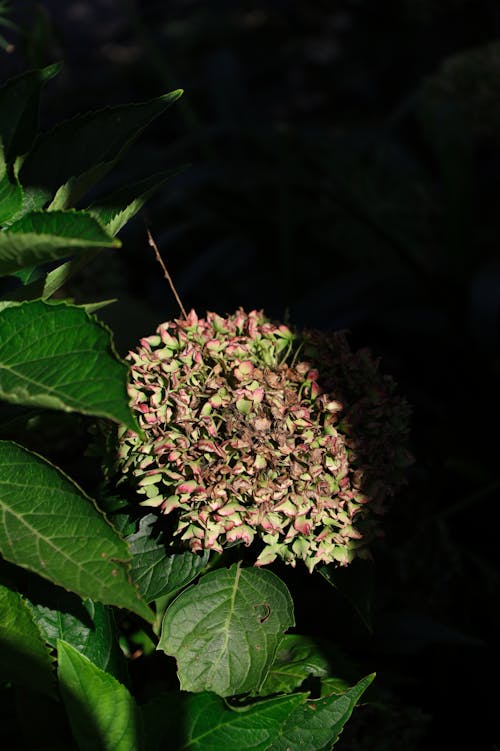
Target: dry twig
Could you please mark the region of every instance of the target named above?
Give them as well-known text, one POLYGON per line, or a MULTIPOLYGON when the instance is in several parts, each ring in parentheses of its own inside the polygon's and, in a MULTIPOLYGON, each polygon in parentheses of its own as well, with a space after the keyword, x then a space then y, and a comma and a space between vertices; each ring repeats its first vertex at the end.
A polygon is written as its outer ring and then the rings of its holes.
POLYGON ((161 256, 157 246, 148 227, 146 227, 148 238, 148 242, 155 252, 155 256, 163 271, 164 275, 170 286, 179 307, 184 318, 187 318, 187 314, 182 302, 171 277, 161 256))

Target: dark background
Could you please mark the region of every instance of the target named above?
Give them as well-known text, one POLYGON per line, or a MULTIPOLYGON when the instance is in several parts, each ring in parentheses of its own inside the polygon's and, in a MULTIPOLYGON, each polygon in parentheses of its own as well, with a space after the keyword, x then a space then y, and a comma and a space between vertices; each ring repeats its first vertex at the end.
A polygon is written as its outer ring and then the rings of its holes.
POLYGON ((122 353, 179 311, 147 243, 144 219, 150 227, 186 307, 229 313, 239 306, 264 309, 269 316, 324 329, 350 329, 353 346, 367 346, 382 359, 382 370, 394 375, 413 408, 412 449, 415 459, 408 482, 384 522, 386 535, 374 552, 370 619, 366 605, 371 585, 367 571, 354 569, 345 583, 346 598, 320 578, 285 572, 295 593, 298 630, 337 644, 338 671, 351 678, 376 669, 378 676, 370 707, 360 709, 337 746, 346 751, 415 751, 432 747, 499 751, 500 735, 495 727, 499 695, 498 601, 498 407, 500 284, 498 187, 500 175, 500 6, 496 0, 361 0, 294 2, 290 0, 133 2, 128 0, 65 1, 40 3, 16 2, 13 17, 21 31, 0 30, 15 49, 0 51, 3 76, 62 59, 65 70, 46 89, 41 123, 47 127, 67 116, 109 104, 145 99, 181 86, 185 97, 143 135, 117 172, 107 179, 106 188, 189 162, 191 166, 165 186, 123 234, 123 250, 103 254, 69 289, 79 302, 117 297, 121 301, 99 313, 113 328, 122 353))

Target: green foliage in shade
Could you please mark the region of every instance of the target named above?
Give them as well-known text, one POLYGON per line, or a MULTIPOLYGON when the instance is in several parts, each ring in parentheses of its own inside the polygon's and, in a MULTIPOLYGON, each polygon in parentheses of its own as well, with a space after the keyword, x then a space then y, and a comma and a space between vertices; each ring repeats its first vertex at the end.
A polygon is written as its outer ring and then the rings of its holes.
POLYGON ((112 676, 98 668, 69 644, 58 640, 58 675, 62 697, 75 740, 79 751, 139 751, 143 748, 141 744, 135 702, 127 689, 112 676))
MULTIPOLYGON (((267 569, 233 567, 205 573, 210 553, 172 553, 167 535, 156 535, 154 515, 144 517, 136 528, 136 516, 127 514, 126 501, 112 497, 102 504, 115 516, 115 527, 87 494, 48 460, 12 441, 0 439, 0 678, 13 684, 22 714, 34 713, 33 731, 24 734, 24 746, 42 751, 61 748, 82 751, 286 751, 326 751, 336 739, 371 677, 351 689, 327 676, 327 663, 312 639, 284 634, 294 623, 293 603, 285 584, 267 569), (125 658, 139 647, 152 657, 154 635, 167 602, 178 595, 165 612, 157 649, 176 657, 181 688, 195 693, 179 691, 154 699, 139 711, 129 690, 125 658), (321 699, 310 701, 307 693, 296 693, 310 676, 322 681, 321 699), (57 650, 57 690, 50 647, 57 650), (125 620, 115 616, 114 607, 129 610, 125 620), (135 615, 153 624, 137 628, 135 615), (156 616, 146 603, 156 601, 156 616)), ((57 410, 110 420, 138 433, 139 429, 129 408, 126 365, 116 356, 109 330, 89 313, 111 301, 71 304, 45 302, 105 247, 121 246, 114 237, 176 170, 160 172, 105 196, 83 211, 73 208, 117 162, 145 127, 166 110, 183 93, 178 90, 145 102, 108 108, 78 116, 37 137, 39 95, 43 84, 60 69, 55 65, 15 78, 0 89, 0 276, 13 276, 6 298, 0 301, 0 397, 20 413, 2 426, 5 438, 26 431, 22 438, 39 446, 55 427, 56 441, 48 451, 60 451, 59 419, 74 420, 72 416, 50 414, 38 421, 16 406, 57 410), (47 273, 47 263, 65 260, 47 273)), ((157 664, 168 664, 163 655, 155 654, 157 664)))
POLYGON ((42 299, 48 299, 64 285, 77 273, 91 262, 99 253, 101 249, 94 249, 79 254, 47 273, 40 288, 39 295, 42 299))
POLYGON ((291 694, 264 700, 244 706, 231 705, 212 693, 204 692, 192 695, 172 692, 155 698, 142 707, 143 723, 146 747, 150 751, 216 751, 329 751, 338 738, 354 707, 375 676, 369 675, 341 694, 332 694, 324 698, 311 700, 306 693, 291 694))
POLYGON ((23 197, 23 192, 21 186, 15 178, 11 179, 6 172, 2 172, 1 161, 1 151, 0 154, 0 225, 18 212, 22 205, 23 197))
POLYGON ((111 194, 100 199, 87 209, 105 228, 108 233, 113 236, 117 234, 130 219, 137 214, 149 198, 172 177, 181 171, 177 169, 157 173, 132 185, 121 188, 111 194))
POLYGON ((203 576, 197 585, 192 585, 175 599, 166 611, 158 648, 176 657, 181 689, 198 692, 208 690, 223 697, 253 691, 261 686, 273 661, 284 632, 294 625, 293 603, 285 584, 275 575, 268 571, 255 568, 243 569, 235 563, 230 569, 218 570, 203 576))
POLYGON ((128 408, 126 385, 127 366, 119 360, 114 352, 109 330, 101 323, 77 306, 65 304, 50 304, 39 301, 30 301, 2 310, 0 317, 0 397, 15 404, 39 406, 108 418, 125 424, 132 429, 136 429, 136 424, 128 408))
POLYGON ((259 692, 263 696, 281 692, 288 693, 300 687, 304 680, 310 677, 325 677, 328 673, 328 662, 312 638, 294 634, 288 634, 283 637, 274 661, 268 674, 259 692))
POLYGON ((119 649, 114 614, 110 607, 88 599, 80 603, 73 595, 55 587, 56 593, 55 600, 49 604, 31 604, 32 614, 46 642, 56 648, 58 638, 68 643, 93 662, 97 667, 110 673, 120 680, 124 674, 123 655, 119 649))
POLYGON ((26 686, 34 690, 55 697, 55 678, 52 668, 52 660, 39 628, 33 618, 30 610, 20 594, 0 584, 0 681, 12 681, 15 685, 26 686))
POLYGON ((44 263, 66 257, 70 253, 97 247, 120 247, 120 241, 109 236, 96 219, 86 212, 70 210, 49 212, 37 211, 28 213, 0 234, 0 275, 7 275, 25 267, 44 263))
POLYGON ((326 697, 306 702, 292 712, 282 728, 279 739, 272 745, 272 751, 288 751, 292 749, 302 749, 309 751, 329 751, 337 739, 346 723, 349 719, 359 699, 372 682, 375 676, 372 674, 360 680, 356 685, 340 695, 336 693, 326 697))
POLYGON ((138 531, 126 539, 132 554, 132 573, 134 581, 138 584, 140 594, 148 603, 160 597, 171 597, 184 587, 192 582, 203 570, 209 560, 209 552, 205 551, 201 554, 195 554, 188 552, 168 554, 164 544, 156 539, 152 529, 156 516, 148 515, 141 520, 138 531))
POLYGON ((143 103, 123 105, 84 114, 64 122, 39 138, 23 165, 20 175, 21 184, 25 186, 31 208, 42 208, 50 202, 50 209, 64 209, 75 204, 93 185, 112 169, 127 148, 147 126, 181 96, 182 90, 177 90, 143 103))
MULTIPOLYGON (((50 298, 59 290, 76 274, 83 268, 87 266, 101 251, 101 247, 88 250, 82 249, 68 261, 64 262, 44 275, 40 273, 40 277, 32 281, 28 276, 29 269, 23 269, 13 274, 12 275, 22 280, 25 286, 16 289, 9 294, 9 300, 16 302, 38 299, 46 300, 50 298)), ((90 312, 88 306, 93 304, 85 304, 86 309, 90 312)))
POLYGON ((45 83, 59 72, 61 65, 53 64, 42 69, 29 71, 6 82, 0 89, 0 111, 3 115, 0 119, 0 140, 3 145, 6 160, 11 163, 18 156, 25 154, 29 149, 35 137, 38 124, 39 95, 42 87, 45 83))
POLYGON ((154 699, 142 708, 144 726, 148 751, 163 751, 167 748, 171 751, 272 751, 281 729, 294 710, 304 703, 305 696, 298 694, 273 698, 245 707, 231 708, 223 699, 212 693, 205 692, 192 695, 172 692, 154 699))
POLYGON ((76 484, 42 458, 11 442, 0 440, 0 552, 6 560, 28 569, 81 596, 129 609, 149 621, 153 621, 153 614, 139 596, 129 577, 130 554, 127 547, 94 504, 76 484))

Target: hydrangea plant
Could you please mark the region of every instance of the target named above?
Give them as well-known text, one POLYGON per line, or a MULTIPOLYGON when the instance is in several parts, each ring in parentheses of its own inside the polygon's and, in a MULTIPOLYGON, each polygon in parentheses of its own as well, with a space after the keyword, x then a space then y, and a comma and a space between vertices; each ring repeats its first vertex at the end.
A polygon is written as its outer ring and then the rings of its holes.
POLYGON ((224 318, 212 312, 201 318, 192 310, 186 318, 160 324, 155 334, 142 339, 137 350, 128 354, 131 363, 129 393, 144 436, 124 427, 120 431, 117 470, 138 490, 142 503, 176 519, 174 535, 193 551, 212 550, 220 552, 231 544, 261 542, 255 564, 262 567, 278 558, 293 566, 301 559, 311 572, 318 563, 346 565, 356 556, 369 556, 368 546, 378 529, 377 519, 387 498, 399 487, 408 458, 404 445, 408 428, 408 405, 395 392, 394 380, 379 373, 377 362, 366 351, 352 352, 343 333, 327 334, 308 330, 298 334, 286 326, 272 323, 261 312, 240 310, 224 318))
POLYGON ((285 633, 295 625, 293 598, 284 582, 269 569, 209 559, 209 550, 255 542, 247 557, 261 565, 278 556, 293 564, 300 557, 312 568, 317 561, 348 557, 368 540, 364 516, 364 480, 354 468, 354 450, 346 420, 356 421, 337 392, 326 388, 314 365, 317 342, 266 321, 262 314, 239 311, 226 319, 210 314, 200 322, 194 314, 161 326, 132 356, 131 409, 127 392, 128 367, 116 357, 110 332, 92 313, 107 301, 77 305, 67 299, 51 299, 68 293, 68 283, 102 247, 118 247, 117 233, 170 174, 163 172, 122 188, 83 209, 87 192, 117 161, 140 132, 179 96, 179 90, 149 101, 86 113, 37 136, 35 115, 41 87, 57 72, 58 65, 24 74, 0 87, 0 277, 9 276, 0 305, 0 394, 3 412, 0 452, 0 685, 3 735, 11 747, 147 749, 230 749, 274 751, 306 745, 310 751, 331 748, 375 675, 367 675, 351 687, 331 674, 320 645, 306 635, 285 633), (189 552, 163 543, 170 534, 157 534, 154 513, 136 515, 125 498, 85 477, 85 490, 67 475, 66 430, 89 425, 99 435, 102 420, 121 425, 117 469, 138 489, 145 503, 157 507, 189 552), (153 665, 163 673, 145 703, 143 690, 153 665), (16 721, 16 715, 41 717, 47 706, 51 720, 32 727, 16 721), (309 677, 321 682, 321 699, 312 696, 309 677), (156 651, 175 657, 177 679, 164 659, 156 651), (127 678, 131 659, 137 666, 133 682, 127 678), (56 410, 65 414, 62 428, 56 410))

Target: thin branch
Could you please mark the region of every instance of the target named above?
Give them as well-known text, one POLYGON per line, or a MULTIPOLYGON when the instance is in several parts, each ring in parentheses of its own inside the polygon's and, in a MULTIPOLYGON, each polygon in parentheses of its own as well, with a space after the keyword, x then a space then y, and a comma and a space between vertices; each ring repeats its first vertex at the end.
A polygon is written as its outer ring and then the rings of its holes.
POLYGON ((148 237, 148 241, 149 245, 153 248, 155 255, 156 259, 160 265, 163 271, 164 275, 170 286, 183 317, 187 319, 187 314, 171 277, 167 269, 156 244, 148 227, 146 227, 148 237))

